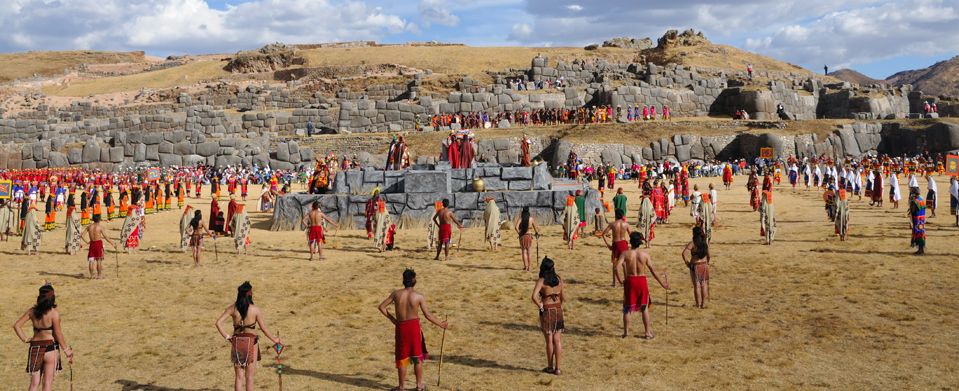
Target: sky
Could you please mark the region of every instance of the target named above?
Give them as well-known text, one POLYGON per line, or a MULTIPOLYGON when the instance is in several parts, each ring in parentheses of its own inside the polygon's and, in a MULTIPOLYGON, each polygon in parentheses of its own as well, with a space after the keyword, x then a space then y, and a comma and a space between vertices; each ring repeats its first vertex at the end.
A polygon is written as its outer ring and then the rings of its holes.
POLYGON ((153 55, 223 53, 252 49, 271 42, 298 43, 373 40, 383 43, 430 41, 463 43, 473 46, 582 46, 621 36, 657 38, 669 29, 702 31, 710 40, 777 58, 820 72, 826 64, 832 70, 849 67, 881 80, 901 70, 922 68, 959 55, 959 0, 678 0, 665 1, 625 0, 291 0, 3 0, 0 4, 0 53, 33 50, 142 50, 153 55))

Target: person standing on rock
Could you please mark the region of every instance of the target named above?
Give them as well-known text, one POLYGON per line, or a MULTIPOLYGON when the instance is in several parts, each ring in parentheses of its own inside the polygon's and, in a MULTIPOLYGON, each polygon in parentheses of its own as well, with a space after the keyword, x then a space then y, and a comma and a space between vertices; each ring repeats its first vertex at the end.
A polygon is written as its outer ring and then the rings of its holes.
POLYGON ((423 362, 428 359, 428 353, 419 318, 421 310, 426 319, 442 329, 447 329, 450 324, 437 320, 429 310, 424 295, 414 290, 417 281, 415 271, 407 268, 403 273, 403 288, 392 292, 378 307, 379 311, 395 326, 395 363, 397 370, 399 384, 396 390, 404 391, 408 365, 413 363, 417 390, 425 389, 423 378, 423 362), (395 315, 390 313, 388 309, 389 304, 394 304, 395 315))
POLYGON ((523 167, 531 167, 530 150, 530 146, 531 142, 530 142, 525 133, 522 137, 520 146, 521 150, 521 163, 523 167))
POLYGON ((631 250, 624 251, 618 257, 615 268, 622 267, 625 278, 623 285, 624 289, 623 310, 623 331, 622 338, 626 338, 628 334, 629 322, 629 314, 637 311, 641 312, 645 330, 644 339, 651 339, 655 337, 652 332, 648 305, 652 304, 645 271, 648 270, 664 289, 669 289, 668 278, 664 273, 665 281, 659 277, 655 270, 648 252, 640 248, 644 241, 642 234, 638 232, 634 232, 629 235, 631 250))
POLYGON ((442 199, 442 208, 434 214, 432 220, 439 228, 439 237, 436 254, 434 260, 439 260, 440 251, 444 252, 445 260, 448 261, 449 257, 449 249, 452 238, 452 224, 456 224, 459 230, 462 231, 462 224, 456 218, 453 212, 449 207, 449 199, 442 199))

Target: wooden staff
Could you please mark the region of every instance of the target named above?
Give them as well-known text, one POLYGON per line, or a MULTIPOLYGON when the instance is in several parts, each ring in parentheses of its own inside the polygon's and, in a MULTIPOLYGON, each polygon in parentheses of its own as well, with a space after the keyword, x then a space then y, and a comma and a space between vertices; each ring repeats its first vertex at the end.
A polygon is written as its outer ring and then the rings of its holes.
POLYGON ((73 359, 72 356, 68 361, 69 365, 70 377, 70 385, 69 390, 72 391, 73 391, 73 371, 72 367, 73 359))
MULTIPOLYGON (((666 303, 665 306, 666 306, 665 311, 665 320, 666 328, 664 329, 664 333, 669 330, 668 329, 668 318, 669 320, 668 313, 669 303, 668 299, 669 295, 669 290, 668 288, 664 290, 666 291, 665 296, 666 303)), ((666 282, 668 286, 668 273, 666 269, 664 269, 664 277, 666 281, 666 282)))
POLYGON ((215 261, 218 262, 218 251, 216 239, 216 235, 212 235, 212 238, 214 242, 215 257, 215 261))
POLYGON ((534 236, 534 237, 536 244, 536 253, 537 265, 537 269, 539 268, 540 262, 539 243, 538 237, 539 235, 538 234, 534 236))
MULTIPOLYGON (((441 339, 441 346, 439 366, 438 373, 437 387, 439 387, 441 383, 442 367, 444 355, 446 328, 444 328, 441 339)), ((448 315, 445 316, 445 321, 448 328, 448 315)))
POLYGON ((118 280, 119 278, 119 252, 117 248, 115 246, 115 257, 116 273, 118 280))
POLYGON ((454 254, 456 254, 461 246, 462 240, 462 228, 460 228, 459 231, 459 237, 458 239, 457 246, 454 250, 454 254))

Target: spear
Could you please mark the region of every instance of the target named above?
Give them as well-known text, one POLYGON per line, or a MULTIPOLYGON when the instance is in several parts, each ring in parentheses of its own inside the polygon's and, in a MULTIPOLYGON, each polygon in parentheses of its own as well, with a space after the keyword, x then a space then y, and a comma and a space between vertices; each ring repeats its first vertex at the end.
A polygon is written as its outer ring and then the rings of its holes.
MULTIPOLYGON (((441 382, 442 368, 444 353, 446 329, 444 328, 442 335, 441 342, 440 359, 438 373, 437 387, 439 387, 441 382)), ((448 326, 448 314, 445 318, 446 322, 448 326)))

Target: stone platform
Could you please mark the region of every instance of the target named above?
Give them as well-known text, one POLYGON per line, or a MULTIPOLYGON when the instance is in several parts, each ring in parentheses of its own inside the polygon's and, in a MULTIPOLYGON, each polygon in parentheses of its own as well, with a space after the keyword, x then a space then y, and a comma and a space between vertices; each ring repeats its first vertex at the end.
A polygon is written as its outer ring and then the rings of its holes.
POLYGON ((288 194, 277 199, 273 217, 272 230, 297 230, 314 201, 319 201, 322 210, 334 220, 361 228, 365 223, 365 206, 375 188, 379 187, 388 210, 400 228, 425 226, 435 213, 434 202, 448 198, 456 216, 466 225, 481 225, 486 196, 495 198, 504 219, 513 219, 527 206, 540 224, 554 224, 560 220, 566 197, 579 189, 586 190, 588 211, 600 206, 598 192, 571 181, 556 179, 549 174, 546 163, 542 163, 534 167, 514 167, 495 165, 482 165, 469 169, 450 169, 448 165, 418 166, 408 170, 388 171, 369 169, 344 171, 337 174, 333 192, 326 194, 288 194), (477 192, 472 187, 474 178, 482 178, 486 185, 485 191, 477 192))

